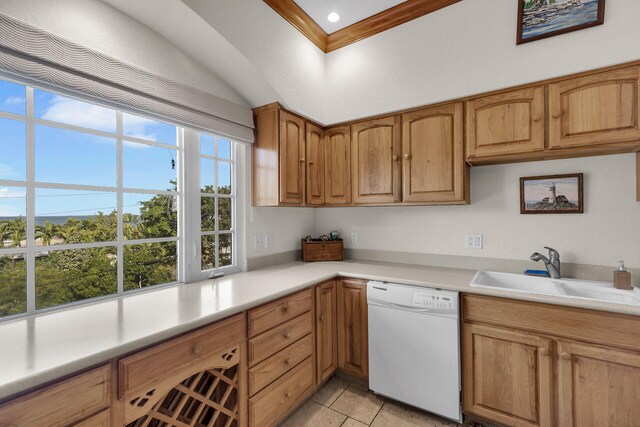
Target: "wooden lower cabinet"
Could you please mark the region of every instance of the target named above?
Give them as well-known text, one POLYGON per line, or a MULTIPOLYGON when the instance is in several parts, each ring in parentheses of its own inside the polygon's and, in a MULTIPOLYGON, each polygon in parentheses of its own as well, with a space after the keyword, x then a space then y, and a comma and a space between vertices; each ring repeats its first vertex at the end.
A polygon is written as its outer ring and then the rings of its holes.
POLYGON ((337 283, 335 279, 326 283, 319 285, 315 288, 316 308, 316 337, 317 381, 319 383, 330 377, 335 371, 338 365, 337 356, 337 283))
POLYGON ((463 381, 464 403, 463 410, 493 421, 510 426, 539 426, 544 427, 553 425, 553 398, 552 379, 553 373, 551 357, 552 341, 538 336, 484 325, 464 324, 463 329, 464 350, 463 355, 463 364, 464 376, 463 381))
POLYGON ((640 353, 633 353, 583 344, 560 341, 558 345, 559 362, 558 367, 559 397, 559 425, 580 427, 599 426, 619 427, 640 425, 640 353))
POLYGON ((338 339, 338 367, 348 373, 364 378, 368 378, 368 319, 367 296, 367 282, 363 280, 342 278, 338 280, 338 292, 337 299, 338 313, 337 317, 338 339))

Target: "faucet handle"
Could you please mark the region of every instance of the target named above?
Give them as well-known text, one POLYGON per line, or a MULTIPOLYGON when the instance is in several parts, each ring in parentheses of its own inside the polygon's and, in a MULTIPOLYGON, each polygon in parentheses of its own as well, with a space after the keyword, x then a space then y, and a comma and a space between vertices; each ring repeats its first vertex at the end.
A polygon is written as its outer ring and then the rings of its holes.
POLYGON ((560 255, 558 251, 550 247, 544 246, 546 247, 543 247, 549 251, 549 257, 552 259, 559 259, 560 257, 560 255))

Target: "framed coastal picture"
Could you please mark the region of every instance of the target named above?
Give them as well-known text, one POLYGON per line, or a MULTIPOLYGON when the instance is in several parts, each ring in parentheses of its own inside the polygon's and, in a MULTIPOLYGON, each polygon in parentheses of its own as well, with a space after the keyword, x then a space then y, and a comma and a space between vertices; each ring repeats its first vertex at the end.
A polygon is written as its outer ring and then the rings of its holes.
POLYGON ((603 24, 604 20, 605 0, 518 0, 519 4, 518 15, 518 25, 517 44, 520 44, 603 24))
POLYGON ((583 173, 572 174, 541 176, 520 178, 520 208, 521 214, 549 214, 580 213, 584 213, 583 188, 583 173))

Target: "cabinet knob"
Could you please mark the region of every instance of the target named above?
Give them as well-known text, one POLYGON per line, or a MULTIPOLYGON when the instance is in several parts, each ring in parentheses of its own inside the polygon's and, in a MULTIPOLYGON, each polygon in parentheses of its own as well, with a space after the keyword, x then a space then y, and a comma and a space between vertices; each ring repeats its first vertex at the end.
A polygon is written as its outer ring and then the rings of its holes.
POLYGON ((288 313, 290 309, 289 305, 288 304, 284 304, 286 305, 283 305, 282 309, 284 313, 288 313))
POLYGON ((200 354, 202 350, 202 346, 199 344, 195 344, 192 348, 192 353, 195 355, 200 354))
POLYGON ((552 117, 558 119, 556 118, 560 118, 562 116, 562 112, 556 112, 552 114, 552 117))
POLYGON ((305 162, 305 158, 301 158, 300 161, 301 162, 305 162))
POLYGON ((392 161, 398 161, 399 159, 400 158, 396 155, 393 155, 392 159, 394 160, 392 161))
POLYGON ((323 314, 321 315, 320 316, 320 321, 323 322, 324 322, 325 318, 325 315, 323 314))
POLYGON ((288 392, 287 392, 283 395, 287 398, 290 398, 292 394, 290 391, 288 392))
POLYGON ((291 333, 287 332, 285 334, 284 332, 284 336, 286 339, 290 339, 291 337, 291 333))
POLYGON ((544 348, 540 348, 539 350, 541 355, 544 356, 548 356, 550 353, 548 349, 544 348))
POLYGON ((571 358, 571 354, 566 352, 564 352, 561 354, 561 358, 565 360, 570 360, 571 358))
POLYGON ((404 155, 404 159, 407 160, 409 160, 411 157, 408 153, 404 155))
POLYGON ((315 163, 313 161, 309 161, 308 163, 309 165, 313 165, 315 163))
POLYGON ((287 359, 284 361, 285 365, 290 366, 292 362, 292 359, 287 359))
POLYGON ((533 119, 534 122, 540 122, 542 119, 542 117, 540 116, 534 116, 533 119))

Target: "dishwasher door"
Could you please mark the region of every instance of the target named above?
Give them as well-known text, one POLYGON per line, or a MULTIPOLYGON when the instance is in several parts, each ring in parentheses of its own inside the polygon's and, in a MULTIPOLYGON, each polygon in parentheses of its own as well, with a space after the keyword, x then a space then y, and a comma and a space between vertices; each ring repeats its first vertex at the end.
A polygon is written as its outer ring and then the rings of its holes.
MULTIPOLYGON (((407 296, 409 308, 401 303, 402 298, 392 298, 393 302, 370 301, 368 310, 369 332, 369 386, 374 392, 459 422, 461 422, 460 389, 460 345, 457 294, 448 292, 446 294, 455 294, 456 314, 438 314, 436 310, 430 310, 410 307, 412 301, 416 300, 416 295, 407 296)), ((412 292, 419 292, 418 297, 424 297, 425 291, 429 296, 438 295, 440 291, 408 287, 412 292)), ((383 284, 387 291, 394 291, 391 287, 396 285, 383 284)))

